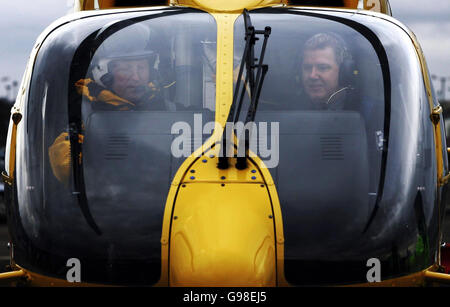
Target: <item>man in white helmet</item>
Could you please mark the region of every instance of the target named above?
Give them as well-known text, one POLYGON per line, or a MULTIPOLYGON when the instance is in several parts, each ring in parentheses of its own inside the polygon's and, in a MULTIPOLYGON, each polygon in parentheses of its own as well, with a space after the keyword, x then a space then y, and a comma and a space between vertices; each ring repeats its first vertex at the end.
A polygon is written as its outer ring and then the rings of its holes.
POLYGON ((107 38, 98 49, 92 61, 93 67, 91 76, 80 80, 75 84, 77 91, 94 104, 93 109, 124 110, 167 110, 167 104, 163 92, 175 84, 173 82, 161 80, 156 65, 159 56, 152 49, 150 45, 150 33, 147 28, 139 24, 135 24, 119 31, 107 38))
POLYGON ((146 88, 150 81, 150 71, 148 62, 144 59, 135 59, 133 60, 112 62, 111 68, 113 77, 112 90, 120 96, 129 101, 134 101, 136 102, 141 100, 145 94, 146 88))
MULTIPOLYGON (((126 111, 132 110, 141 111, 162 111, 170 109, 170 103, 165 98, 165 92, 176 82, 162 81, 156 68, 158 56, 150 47, 150 33, 147 28, 139 24, 127 27, 109 36, 98 49, 91 62, 91 69, 86 77, 77 81, 74 86, 77 92, 81 95, 83 100, 93 110, 126 111)), ((67 132, 62 132, 49 148, 50 163, 55 177, 61 182, 67 184, 71 169, 70 152, 70 144, 67 132)), ((79 139, 82 144, 83 135, 79 134, 79 139)))

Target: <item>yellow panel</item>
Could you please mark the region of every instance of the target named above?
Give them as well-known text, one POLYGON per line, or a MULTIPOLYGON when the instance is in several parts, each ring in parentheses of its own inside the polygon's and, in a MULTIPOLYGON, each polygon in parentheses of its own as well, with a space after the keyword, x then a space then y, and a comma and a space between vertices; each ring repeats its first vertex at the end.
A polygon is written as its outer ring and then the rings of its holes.
POLYGON ((209 182, 221 182, 226 183, 235 182, 243 182, 265 184, 264 179, 262 175, 259 171, 256 165, 253 164, 251 160, 247 160, 248 166, 245 170, 239 170, 235 168, 236 158, 229 158, 230 167, 225 170, 219 169, 217 166, 218 162, 218 158, 216 154, 212 154, 208 152, 199 158, 189 169, 182 181, 182 183, 209 182))
MULTIPOLYGON (((216 115, 215 120, 224 128, 233 99, 233 64, 234 24, 235 20, 239 17, 240 14, 212 14, 216 21, 217 25, 217 56, 216 79, 216 115)), ((219 136, 221 138, 221 132, 219 136)))
POLYGON ((170 286, 276 286, 276 259, 273 215, 267 189, 259 184, 227 184, 223 186, 218 183, 187 184, 179 190, 172 218, 170 249, 170 286))
MULTIPOLYGON (((232 100, 233 80, 232 74, 233 68, 233 33, 234 29, 233 24, 239 14, 212 14, 217 23, 217 50, 216 87, 216 121, 224 127, 232 100)), ((197 159, 205 151, 216 143, 220 141, 223 129, 215 129, 212 135, 201 148, 196 149, 195 152, 184 161, 177 171, 172 182, 165 205, 162 231, 161 242, 161 254, 162 264, 161 279, 157 286, 164 286, 168 285, 169 241, 172 213, 175 201, 180 185, 188 170, 197 159)))
POLYGON ((115 6, 115 1, 113 0, 99 0, 99 6, 101 9, 105 9, 112 8, 115 6))
MULTIPOLYGON (((247 211, 254 207, 256 203, 241 206, 243 200, 250 196, 255 199, 259 198, 260 194, 252 195, 249 189, 259 188, 260 193, 264 196, 267 210, 271 213, 270 202, 267 192, 268 190, 273 203, 273 218, 276 224, 276 260, 279 285, 285 285, 283 270, 284 258, 284 247, 283 226, 280 206, 275 186, 268 170, 259 158, 253 158, 257 166, 257 184, 227 184, 231 182, 251 182, 251 172, 253 168, 242 171, 238 171, 233 167, 226 171, 219 171, 216 167, 216 158, 210 158, 210 152, 206 153, 204 158, 194 158, 202 155, 204 151, 221 139, 222 129, 216 129, 213 136, 205 143, 202 149, 197 149, 195 153, 185 160, 177 172, 171 186, 166 204, 161 242, 162 246, 162 276, 159 286, 169 284, 168 267, 170 258, 171 263, 170 272, 170 285, 184 285, 183 281, 179 276, 184 273, 193 278, 189 281, 190 285, 203 285, 206 279, 200 274, 207 274, 210 270, 198 270, 194 273, 185 270, 184 265, 189 268, 194 258, 182 257, 182 255, 195 255, 195 251, 185 232, 181 232, 175 241, 173 231, 177 231, 176 227, 172 229, 172 211, 175 210, 178 217, 183 203, 194 212, 193 206, 197 206, 201 204, 193 205, 195 197, 210 195, 209 202, 216 206, 227 199, 232 205, 227 208, 230 214, 239 214, 244 221, 246 215, 241 212, 243 207, 247 211), (180 195, 186 195, 186 190, 193 187, 197 189, 193 196, 180 202, 180 195), (243 199, 237 202, 232 200, 241 194, 234 191, 236 186, 247 187, 242 191, 243 199), (192 168, 195 172, 196 184, 186 184, 190 180, 192 168), (226 176, 225 187, 221 187, 222 176, 226 176), (263 182, 267 184, 266 188, 260 187, 263 182), (174 245, 177 249, 179 254, 174 253, 174 245), (171 256, 169 256, 169 236, 171 256), (175 261, 177 254, 180 259, 175 261), (185 188, 180 184, 185 182, 185 188), (206 157, 207 163, 202 162, 206 157), (217 182, 215 184, 205 182, 217 182), (173 268, 179 268, 178 272, 173 268), (174 262, 179 264, 174 266, 174 262)), ((234 22, 239 15, 234 13, 219 14, 213 13, 218 28, 217 41, 217 67, 216 82, 217 86, 216 103, 216 120, 220 125, 224 125, 232 102, 233 80, 233 40, 234 22)), ((269 251, 274 255, 270 260, 270 270, 266 272, 269 282, 245 270, 240 272, 238 278, 233 282, 216 278, 215 283, 234 285, 275 285, 275 251, 269 251)), ((275 249, 273 229, 273 220, 270 229, 271 243, 271 250, 275 249)), ((218 226, 221 221, 209 220, 208 225, 218 226)), ((227 234, 229 240, 239 236, 233 232, 232 234, 227 234)), ((252 236, 262 236, 262 232, 253 232, 252 236)), ((223 260, 215 262, 216 265, 223 264, 223 260)), ((203 234, 210 235, 211 228, 203 234)), ((252 247, 241 243, 245 249, 252 247)), ((215 284, 213 280, 204 285, 215 284)), ((242 257, 241 261, 251 261, 242 257)), ((240 255, 249 255, 248 251, 240 255)), ((231 158, 230 165, 234 164, 231 158)), ((198 222, 195 226, 201 226, 198 222)), ((235 245, 241 241, 236 241, 235 245)), ((246 221, 241 225, 245 225, 246 221)))
POLYGON ((358 0, 344 0, 344 4, 347 8, 351 8, 356 9, 358 4, 358 0))

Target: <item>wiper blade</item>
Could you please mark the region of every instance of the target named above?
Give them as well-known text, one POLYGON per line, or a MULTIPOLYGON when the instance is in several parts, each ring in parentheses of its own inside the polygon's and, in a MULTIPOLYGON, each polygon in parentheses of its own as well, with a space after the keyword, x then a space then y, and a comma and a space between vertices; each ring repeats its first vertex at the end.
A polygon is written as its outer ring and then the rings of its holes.
POLYGON ((79 134, 81 131, 76 123, 72 122, 69 128, 69 137, 71 149, 71 156, 73 177, 74 191, 72 192, 73 196, 77 197, 78 204, 86 221, 91 228, 98 234, 96 235, 101 235, 102 233, 95 221, 90 211, 87 199, 84 180, 82 158, 80 162, 81 145, 79 142, 79 134))
MULTIPOLYGON (((82 151, 82 146, 79 141, 79 136, 82 132, 82 99, 76 90, 69 91, 68 103, 69 135, 71 160, 72 164, 72 174, 74 190, 73 189, 72 195, 77 198, 77 201, 81 211, 87 223, 94 231, 97 235, 101 235, 102 233, 90 211, 86 193, 83 170, 83 158, 80 159, 82 151)), ((76 51, 71 64, 70 73, 69 88, 73 87, 74 83, 79 80, 80 75, 76 74, 74 71, 80 72, 81 71, 87 72, 90 60, 85 60, 87 51, 92 51, 92 46, 99 45, 100 41, 96 38, 98 33, 94 32, 80 45, 76 51)), ((81 75, 87 75, 82 73, 81 75)))
MULTIPOLYGON (((254 121, 255 116, 264 79, 268 69, 268 65, 264 65, 263 62, 268 39, 271 33, 271 28, 266 26, 264 30, 256 30, 252 25, 248 10, 244 8, 243 17, 244 15, 245 35, 246 43, 234 92, 233 100, 224 130, 222 138, 222 153, 219 157, 218 169, 227 169, 229 166, 227 154, 227 144, 231 144, 231 140, 227 138, 229 123, 236 124, 239 119, 244 96, 248 84, 249 84, 250 96, 251 102, 247 114, 244 126, 249 122, 254 121), (259 58, 259 63, 255 66, 256 59, 254 53, 254 47, 257 40, 260 40, 255 35, 264 35, 264 39, 263 44, 259 58), (246 78, 243 87, 240 87, 244 66, 246 67, 246 78), (236 115, 235 110, 239 95, 239 100, 236 115), (257 67, 257 72, 255 78, 255 70, 257 67)), ((244 170, 247 166, 247 159, 249 148, 249 140, 252 133, 245 129, 245 133, 241 139, 244 144, 244 156, 237 158, 236 168, 244 170)))
MULTIPOLYGON (((268 38, 271 32, 271 27, 265 27, 265 31, 255 31, 256 34, 264 34, 264 39, 259 60, 259 64, 257 66, 258 70, 256 76, 256 78, 253 91, 251 91, 251 101, 244 124, 244 128, 250 122, 254 122, 258 104, 263 82, 268 71, 268 65, 263 64, 264 57, 268 38)), ((251 130, 244 129, 243 140, 241 137, 240 143, 243 141, 244 143, 244 156, 242 157, 239 156, 239 149, 238 152, 238 156, 236 166, 237 169, 245 169, 247 166, 247 158, 249 155, 249 144, 251 136, 251 130)), ((251 77, 249 78, 251 79, 254 72, 253 69, 250 73, 251 77)), ((239 113, 235 119, 234 123, 236 123, 238 119, 239 113)), ((254 67, 252 65, 252 70, 254 67)), ((252 129, 252 125, 250 129, 252 129)))

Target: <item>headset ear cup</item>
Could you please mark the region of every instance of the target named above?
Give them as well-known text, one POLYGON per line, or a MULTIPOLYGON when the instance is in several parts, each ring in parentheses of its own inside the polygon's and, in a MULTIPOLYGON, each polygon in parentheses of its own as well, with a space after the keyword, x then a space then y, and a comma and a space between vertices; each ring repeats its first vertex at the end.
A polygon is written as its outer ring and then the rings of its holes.
POLYGON ((112 73, 105 73, 100 79, 100 80, 106 87, 111 88, 113 83, 113 78, 114 78, 112 73))
POLYGON ((355 73, 354 73, 356 69, 355 67, 355 63, 353 59, 347 59, 349 58, 345 59, 344 60, 340 67, 339 76, 339 80, 340 86, 344 87, 349 86, 354 86, 355 77, 355 73))

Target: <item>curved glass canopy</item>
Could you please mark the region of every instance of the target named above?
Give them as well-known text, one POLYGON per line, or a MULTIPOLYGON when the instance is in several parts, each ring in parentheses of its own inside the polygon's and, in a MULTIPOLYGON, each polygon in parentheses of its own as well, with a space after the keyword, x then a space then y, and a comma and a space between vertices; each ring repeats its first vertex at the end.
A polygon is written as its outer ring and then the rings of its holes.
MULTIPOLYGON (((285 277, 288 282, 296 285, 367 282, 368 260, 374 258, 381 261, 382 280, 424 269, 433 263, 433 249, 437 247, 436 220, 436 165, 432 162, 435 154, 432 123, 429 118, 430 110, 416 52, 405 32, 390 22, 370 19, 346 13, 328 13, 279 8, 250 11, 251 23, 257 31, 269 26, 271 30, 264 56, 264 64, 268 66, 258 103, 253 134, 258 156, 265 162, 274 180, 280 201, 285 239, 285 277)), ((234 25, 235 56, 244 54, 245 30, 242 15, 234 25)), ((244 95, 242 121, 249 106, 250 80, 244 95)), ((259 58, 262 38, 255 44, 255 56, 259 58)), ((235 76, 241 62, 239 56, 235 63, 235 76)), ((244 72, 241 83, 248 77, 244 72)))
MULTIPOLYGON (((214 121, 217 24, 211 15, 194 9, 167 8, 148 11, 108 14, 84 18, 59 26, 45 39, 36 58, 25 112, 24 133, 19 135, 16 177, 18 193, 10 196, 16 263, 35 272, 65 279, 67 259, 76 258, 81 260, 83 281, 119 284, 154 284, 160 279, 162 219, 170 184, 183 160, 210 135, 190 131, 186 155, 174 155, 173 146, 177 131, 173 132, 173 124, 182 122, 193 128, 195 116, 201 116, 203 123, 214 121)), ((272 28, 264 61, 268 66, 255 119, 258 130, 258 149, 272 149, 256 152, 267 165, 275 183, 280 201, 285 239, 285 277, 290 284, 366 282, 367 261, 374 257, 381 261, 383 279, 421 270, 432 264, 438 240, 437 228, 438 216, 436 203, 442 198, 436 182, 435 151, 429 106, 415 49, 404 31, 390 22, 362 15, 337 12, 322 13, 283 8, 253 10, 250 14, 255 29, 272 28), (321 45, 327 34, 331 36, 342 52, 321 45)), ((234 40, 235 78, 245 45, 243 20, 240 16, 235 23, 234 40)), ((241 110, 246 110, 249 103, 247 96, 241 110)))
POLYGON ((172 179, 183 161, 210 134, 200 135, 178 136, 171 126, 179 121, 193 126, 194 114, 201 114, 205 121, 214 121, 215 91, 216 24, 212 15, 196 10, 168 8, 143 12, 112 14, 77 20, 57 28, 45 40, 36 59, 27 106, 26 132, 23 140, 25 152, 18 157, 17 188, 25 193, 18 194, 18 211, 23 231, 22 235, 30 245, 26 252, 22 252, 23 245, 18 244, 17 261, 32 270, 53 275, 61 274, 54 267, 64 267, 68 258, 79 258, 83 269, 83 280, 93 282, 151 284, 159 281, 161 269, 161 242, 162 220, 166 199, 172 179), (172 156, 171 147, 175 137, 188 137, 183 142, 182 155, 172 156), (20 171, 23 166, 28 172, 20 171))

